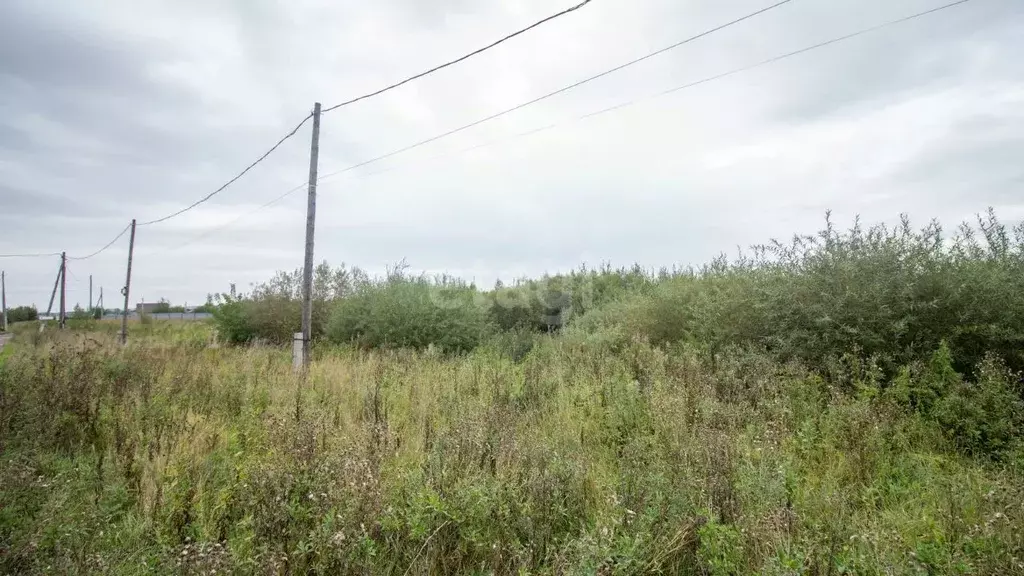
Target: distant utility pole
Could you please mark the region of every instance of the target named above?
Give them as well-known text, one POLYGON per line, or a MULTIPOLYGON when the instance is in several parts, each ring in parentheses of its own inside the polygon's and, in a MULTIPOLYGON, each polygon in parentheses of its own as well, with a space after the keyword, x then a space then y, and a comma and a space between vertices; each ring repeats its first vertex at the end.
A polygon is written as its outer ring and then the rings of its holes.
POLYGON ((99 295, 97 306, 101 311, 101 313, 104 309, 103 292, 103 288, 101 285, 99 295))
POLYGON ((121 337, 121 342, 123 346, 127 341, 127 326, 131 272, 136 225, 136 221, 134 218, 131 223, 131 228, 126 278, 126 282, 121 291, 124 297, 124 307, 122 316, 121 337))
POLYGON ((0 331, 6 331, 8 326, 7 317, 6 295, 5 288, 5 272, 0 270, 0 317, 0 331))
POLYGON ((314 106, 310 161, 305 248, 305 255, 303 275, 303 303, 301 327, 303 336, 302 349, 302 366, 307 369, 311 360, 310 352, 312 331, 312 286, 314 243, 316 202, 321 104, 317 101, 314 106))
POLYGON ((89 300, 88 311, 91 313, 93 309, 93 278, 91 274, 89 277, 89 300))
POLYGON ((60 289, 60 315, 58 325, 60 329, 64 329, 66 322, 66 265, 67 261, 66 252, 62 252, 61 256, 60 289))

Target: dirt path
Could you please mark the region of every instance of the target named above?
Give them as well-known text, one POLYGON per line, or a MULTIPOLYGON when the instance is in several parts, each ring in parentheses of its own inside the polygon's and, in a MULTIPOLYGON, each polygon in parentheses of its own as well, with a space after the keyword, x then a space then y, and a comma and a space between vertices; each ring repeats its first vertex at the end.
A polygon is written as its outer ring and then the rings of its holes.
POLYGON ((13 337, 13 335, 8 333, 0 333, 0 349, 2 349, 4 345, 9 340, 13 337))

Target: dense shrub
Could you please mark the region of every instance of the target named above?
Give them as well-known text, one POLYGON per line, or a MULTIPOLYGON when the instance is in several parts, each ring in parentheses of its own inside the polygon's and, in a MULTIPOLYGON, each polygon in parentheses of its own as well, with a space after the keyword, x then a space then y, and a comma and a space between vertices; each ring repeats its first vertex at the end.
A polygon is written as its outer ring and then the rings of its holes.
POLYGON ((38 310, 33 306, 19 306, 7 310, 7 314, 8 322, 11 323, 38 320, 38 310))
POLYGON ((572 294, 547 283, 538 283, 530 282, 516 287, 496 289, 488 294, 489 307, 488 311, 489 319, 500 331, 521 331, 550 332, 560 330, 567 322, 572 312, 572 294))
POLYGON ((993 356, 987 357, 978 365, 976 382, 965 382, 952 366, 952 359, 948 346, 943 341, 927 363, 915 368, 904 368, 890 387, 890 394, 901 403, 936 421, 959 448, 970 454, 990 456, 999 460, 1021 441, 1020 435, 1024 428, 1024 405, 1019 387, 1022 377, 1008 370, 1001 360, 993 356))
MULTIPOLYGON (((656 278, 636 265, 630 269, 614 269, 607 265, 598 270, 588 270, 585 266, 564 275, 546 276, 539 280, 521 280, 508 287, 499 282, 493 291, 487 294, 490 320, 498 330, 518 332, 524 330, 544 333, 557 331, 569 324, 571 320, 629 295, 647 293, 655 284, 656 278)), ((668 271, 662 271, 662 277, 669 277, 668 271)))
MULTIPOLYGON (((330 339, 370 346, 422 346, 433 343, 452 349, 466 349, 478 341, 481 307, 491 330, 510 333, 559 331, 568 324, 587 334, 606 333, 624 342, 637 335, 658 346, 686 340, 715 357, 729 346, 749 346, 767 351, 780 361, 797 360, 820 371, 848 353, 872 359, 890 379, 904 366, 927 359, 943 340, 948 343, 954 369, 973 380, 976 367, 989 352, 1002 359, 1012 371, 1024 370, 1024 287, 1024 228, 1009 230, 990 213, 974 227, 964 225, 948 240, 937 222, 915 231, 905 217, 895 228, 879 225, 866 229, 857 224, 843 232, 826 219, 826 228, 813 235, 795 237, 788 245, 773 241, 732 262, 722 257, 697 270, 649 272, 639 269, 579 269, 566 274, 521 281, 486 292, 459 285, 459 297, 443 302, 454 283, 404 279, 402 267, 381 280, 372 280, 360 271, 319 265, 315 273, 314 336, 324 336, 331 315, 330 339), (453 326, 462 336, 445 335, 436 326, 453 326)), ((245 296, 226 300, 228 307, 217 314, 224 335, 231 342, 265 341, 284 343, 299 329, 301 273, 280 273, 245 296)))
POLYGON ((1024 426, 1024 404, 1021 400, 1020 391, 1014 389, 1020 381, 1020 376, 1009 372, 999 359, 988 358, 979 366, 977 382, 961 382, 946 397, 939 401, 934 410, 935 418, 952 437, 960 448, 971 454, 984 454, 1000 459, 1010 453, 1020 441, 1024 426))
POLYGON ((78 304, 76 304, 69 315, 67 316, 68 320, 80 320, 95 319, 95 314, 83 308, 78 304))
POLYGON ((993 356, 987 357, 977 366, 977 381, 967 381, 953 369, 949 347, 944 340, 927 363, 920 363, 902 368, 886 390, 886 395, 898 403, 938 423, 949 438, 957 447, 967 453, 1001 459, 1007 456, 1020 446, 1020 435, 1024 427, 1024 404, 1020 390, 1021 375, 1010 371, 1002 361, 993 356))
POLYGON ((220 336, 230 343, 246 343, 255 339, 255 332, 245 311, 246 301, 239 299, 235 299, 228 296, 222 296, 213 314, 220 336))
MULTIPOLYGON (((282 271, 266 282, 255 286, 250 294, 220 294, 213 298, 215 305, 202 308, 212 312, 220 334, 227 342, 239 344, 259 341, 280 344, 291 342, 294 334, 301 331, 302 294, 302 276, 301 269, 290 273, 282 271)), ((325 335, 331 301, 350 293, 354 283, 364 276, 357 270, 349 271, 343 266, 333 270, 326 262, 314 268, 313 284, 312 334, 315 339, 325 335)))
POLYGON ((990 212, 975 229, 964 225, 949 242, 936 222, 916 232, 905 218, 895 229, 881 225, 865 230, 857 223, 848 231, 839 233, 831 223, 817 235, 797 237, 788 246, 778 243, 754 248, 752 255, 731 263, 722 258, 692 274, 679 274, 662 280, 650 290, 592 312, 575 323, 579 329, 591 332, 613 328, 625 334, 641 334, 657 344, 689 339, 715 351, 729 344, 762 347, 781 360, 796 359, 819 369, 852 350, 865 358, 874 358, 889 375, 912 361, 926 359, 942 340, 948 341, 955 370, 970 374, 989 351, 1001 358, 1016 372, 1024 369, 1024 265, 1024 228, 1018 227, 1012 235, 990 212))
POLYGON ((393 273, 385 280, 365 285, 354 294, 336 301, 328 329, 328 338, 337 343, 355 343, 362 347, 398 347, 424 348, 433 345, 445 351, 467 351, 476 347, 487 330, 485 310, 476 302, 476 289, 444 278, 437 282, 424 277, 408 278, 393 273))

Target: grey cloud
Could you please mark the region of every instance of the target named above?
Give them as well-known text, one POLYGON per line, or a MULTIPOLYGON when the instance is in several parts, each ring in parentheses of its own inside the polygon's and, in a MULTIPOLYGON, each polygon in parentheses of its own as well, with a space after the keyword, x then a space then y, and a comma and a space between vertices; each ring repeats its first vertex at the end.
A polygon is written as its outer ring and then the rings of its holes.
MULTIPOLYGON (((1018 0, 975 2, 927 18, 584 122, 570 121, 583 114, 937 4, 929 0, 800 1, 564 95, 371 168, 402 167, 379 177, 353 180, 340 176, 322 184, 316 257, 378 270, 406 256, 413 268, 469 274, 483 283, 606 261, 649 266, 698 263, 722 251, 818 227, 825 207, 845 218, 861 211, 867 220, 888 218, 905 209, 917 219, 956 218, 991 204, 1012 206, 1021 182, 1021 119, 1005 109, 966 112, 949 122, 950 105, 877 117, 877 110, 961 88, 969 95, 989 87, 1024 86, 1024 70, 1018 65, 1024 9, 1018 0), (552 123, 560 125, 549 133, 436 162, 434 155, 552 123), (910 138, 904 132, 934 126, 926 137, 910 138)), ((67 5, 11 0, 0 6, 0 215, 4 228, 0 251, 69 249, 91 251, 104 244, 130 217, 155 218, 213 190, 267 148, 319 99, 327 105, 422 70, 558 9, 544 0, 478 4, 468 0, 363 2, 306 0, 227 3, 111 0, 67 5)), ((324 116, 320 173, 324 174, 479 118, 766 5, 759 0, 729 2, 654 0, 642 3, 599 2, 483 56, 382 97, 324 116)), ((195 301, 234 282, 240 287, 301 263, 303 192, 287 200, 281 221, 252 218, 190 246, 180 246, 235 212, 248 211, 305 179, 308 159, 308 127, 238 185, 176 222, 140 229, 135 295, 195 301)), ((47 298, 54 262, 1 262, 29 301, 47 298)), ((113 295, 124 278, 124 241, 106 254, 73 267, 80 282, 91 273, 113 295)))
POLYGON ((144 53, 139 50, 143 47, 122 38, 105 38, 93 31, 69 26, 59 20, 52 18, 52 14, 40 13, 38 4, 16 0, 5 3, 4 18, 0 20, 0 54, 4 55, 3 75, 34 85, 44 85, 48 92, 54 93, 69 89, 108 92, 111 85, 143 87, 144 83, 138 82, 146 65, 147 57, 154 56, 152 46, 146 46, 144 53))
MULTIPOLYGON (((31 156, 49 176, 65 174, 75 182, 63 188, 63 196, 71 201, 86 195, 90 200, 80 214, 89 215, 88 206, 96 206, 95 214, 109 211, 111 205, 143 197, 181 197, 182 201, 214 187, 272 143, 280 126, 210 130, 206 120, 209 115, 195 95, 184 88, 153 78, 153 65, 181 57, 174 48, 161 41, 114 37, 62 23, 52 11, 37 10, 38 5, 18 2, 5 6, 4 18, 0 18, 0 53, 3 57, 0 79, 5 115, 0 121, 0 148, 10 155, 31 156), (41 115, 56 133, 48 134, 23 126, 27 114, 41 115), (208 178, 197 182, 193 179, 197 171, 208 178), (63 135, 82 145, 75 148, 63 135), (251 145, 239 145, 239 139, 251 145)), ((303 113, 298 109, 289 121, 297 121, 303 113)))
POLYGON ((87 212, 88 204, 74 199, 68 199, 54 196, 38 190, 30 190, 25 188, 8 186, 0 183, 0 197, 2 201, 0 213, 0 221, 8 235, 30 231, 36 224, 22 216, 26 214, 37 214, 41 213, 52 216, 72 217, 87 212))
MULTIPOLYGON (((991 61, 983 63, 989 73, 1024 81, 1024 71, 1018 66, 1012 50, 1005 50, 1000 47, 1016 45, 1023 49, 1024 5, 1013 0, 999 0, 991 2, 973 2, 906 23, 893 26, 775 65, 795 73, 780 75, 789 86, 774 83, 781 88, 777 111, 781 118, 797 121, 825 116, 839 107, 879 98, 887 98, 926 86, 953 82, 975 73, 979 66, 976 50, 994 50, 991 61)), ((893 3, 882 14, 862 13, 853 18, 851 3, 849 18, 840 13, 836 23, 827 27, 828 32, 814 34, 813 39, 822 40, 934 7, 934 2, 893 3)), ((812 31, 821 26, 833 4, 819 8, 818 16, 802 24, 803 29, 812 31)), ((793 46, 798 48, 811 43, 807 40, 796 40, 793 46)))
POLYGON ((1024 137, 1019 136, 1014 138, 976 141, 966 139, 942 148, 927 158, 902 167, 893 177, 907 188, 920 190, 921 195, 938 205, 960 207, 968 212, 982 210, 990 206, 997 209, 1003 207, 1024 206, 1024 166, 1018 161, 1024 154, 1024 137))

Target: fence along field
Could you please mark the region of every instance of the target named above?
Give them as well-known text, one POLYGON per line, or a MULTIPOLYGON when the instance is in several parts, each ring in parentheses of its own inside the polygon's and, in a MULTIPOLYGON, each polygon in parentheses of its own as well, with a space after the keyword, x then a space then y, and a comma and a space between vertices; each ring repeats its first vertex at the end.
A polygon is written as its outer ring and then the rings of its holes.
POLYGON ((1021 376, 1024 329, 1024 232, 1003 227, 992 214, 948 240, 937 226, 838 230, 830 224, 818 234, 756 249, 740 261, 718 260, 697 271, 586 270, 483 292, 453 280, 415 277, 399 270, 374 280, 356 271, 319 266, 314 321, 317 338, 308 380, 293 373, 288 348, 274 343, 295 331, 301 305, 292 273, 283 273, 248 295, 220 302, 213 322, 153 322, 135 327, 127 348, 116 343, 117 324, 84 320, 45 334, 18 326, 0 366, 0 573, 568 574, 1021 574, 1024 480, 1021 376), (238 345, 210 348, 213 330, 238 345))

